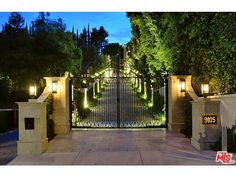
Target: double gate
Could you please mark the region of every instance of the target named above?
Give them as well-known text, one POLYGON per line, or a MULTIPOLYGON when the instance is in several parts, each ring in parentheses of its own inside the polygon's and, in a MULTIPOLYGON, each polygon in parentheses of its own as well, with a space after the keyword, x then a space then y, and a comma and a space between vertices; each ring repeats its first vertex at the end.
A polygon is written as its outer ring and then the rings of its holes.
POLYGON ((121 127, 125 128, 132 127, 165 127, 167 122, 167 96, 166 92, 167 88, 167 81, 163 78, 147 78, 134 75, 128 75, 124 73, 124 71, 115 72, 110 69, 107 70, 101 75, 94 79, 87 77, 83 79, 86 79, 84 86, 79 88, 73 88, 72 95, 73 106, 72 113, 72 127, 92 128, 107 127, 121 127))

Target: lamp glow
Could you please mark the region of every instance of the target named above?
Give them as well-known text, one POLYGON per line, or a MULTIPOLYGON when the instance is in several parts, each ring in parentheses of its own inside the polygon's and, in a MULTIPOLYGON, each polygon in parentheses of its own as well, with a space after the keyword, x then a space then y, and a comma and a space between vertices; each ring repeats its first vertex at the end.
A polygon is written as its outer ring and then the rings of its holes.
POLYGON ((142 82, 140 81, 142 81, 140 77, 139 80, 139 87, 138 92, 141 93, 142 89, 142 82))
POLYGON ((105 77, 109 77, 109 70, 106 70, 105 75, 105 77))
POLYGON ((100 86, 99 79, 97 79, 97 92, 100 93, 100 86))
POLYGON ((88 106, 87 93, 88 89, 86 88, 84 88, 84 107, 85 109, 89 107, 88 106))
POLYGON ((184 80, 179 80, 179 88, 180 92, 186 92, 186 81, 184 80))
POLYGON ((74 85, 72 83, 71 88, 71 100, 74 101, 74 85))
POLYGON ((94 100, 96 97, 95 87, 95 83, 93 83, 93 96, 94 100))
POLYGON ((138 79, 139 78, 135 77, 135 88, 138 88, 138 79))
POLYGON ((30 86, 29 89, 29 95, 32 96, 36 96, 37 92, 37 89, 35 85, 34 86, 30 86))
POLYGON ((151 89, 151 102, 150 106, 152 107, 154 103, 154 90, 152 86, 151 89))
POLYGON ((111 78, 113 75, 113 71, 110 67, 109 70, 109 74, 111 78))
POLYGON ((146 82, 144 82, 144 93, 143 98, 146 99, 147 99, 147 91, 146 82))
POLYGON ((206 94, 210 93, 209 92, 209 84, 201 84, 201 91, 203 95, 206 94))
POLYGON ((53 81, 52 84, 52 93, 57 93, 58 91, 58 81, 53 81))

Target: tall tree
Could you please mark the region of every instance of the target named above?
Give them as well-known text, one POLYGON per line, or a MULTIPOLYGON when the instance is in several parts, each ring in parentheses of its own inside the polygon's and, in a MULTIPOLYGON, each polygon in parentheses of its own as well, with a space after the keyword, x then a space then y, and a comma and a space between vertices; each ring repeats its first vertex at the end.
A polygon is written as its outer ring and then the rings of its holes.
POLYGON ((202 82, 209 82, 214 92, 219 93, 236 93, 235 69, 236 61, 232 58, 235 58, 236 42, 236 38, 233 31, 236 30, 234 23, 236 17, 236 13, 127 13, 127 15, 130 19, 132 27, 132 31, 133 37, 127 46, 130 62, 136 67, 143 64, 141 61, 145 59, 148 65, 149 74, 152 74, 154 70, 159 71, 161 70, 162 63, 170 73, 177 74, 189 74, 193 75, 193 84, 198 91, 202 82))
POLYGON ((108 37, 108 33, 102 25, 99 29, 93 28, 91 34, 91 44, 95 46, 98 50, 99 53, 101 53, 103 48, 108 44, 108 40, 106 38, 108 37))
POLYGON ((11 79, 13 84, 13 88, 11 89, 17 89, 17 87, 23 87, 24 81, 25 81, 30 78, 27 76, 30 69, 29 69, 31 61, 30 41, 28 37, 26 29, 24 26, 24 18, 20 15, 22 14, 18 13, 14 12, 15 13, 10 13, 10 15, 8 21, 9 22, 4 25, 4 32, 3 30, 1 34, 0 45, 0 71, 5 75, 9 76, 11 79))

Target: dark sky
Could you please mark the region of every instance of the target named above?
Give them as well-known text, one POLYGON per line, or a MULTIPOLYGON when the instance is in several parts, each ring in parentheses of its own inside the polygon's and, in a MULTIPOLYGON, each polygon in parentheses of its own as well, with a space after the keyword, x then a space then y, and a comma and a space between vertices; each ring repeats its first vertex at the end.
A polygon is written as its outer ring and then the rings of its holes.
MULTIPOLYGON (((88 27, 88 23, 92 29, 92 27, 100 28, 98 27, 103 26, 104 26, 106 30, 107 30, 109 34, 108 38, 109 42, 117 42, 121 44, 125 44, 130 41, 131 35, 131 28, 129 18, 126 17, 126 13, 124 12, 50 12, 50 15, 52 19, 62 18, 67 27, 67 30, 71 31, 72 27, 78 28, 79 32, 81 32, 84 26, 88 27)), ((37 12, 23 12, 22 14, 27 24, 31 24, 31 21, 35 20, 37 18, 38 14, 37 12)), ((4 24, 8 20, 9 12, 0 12, 0 24, 4 24)))

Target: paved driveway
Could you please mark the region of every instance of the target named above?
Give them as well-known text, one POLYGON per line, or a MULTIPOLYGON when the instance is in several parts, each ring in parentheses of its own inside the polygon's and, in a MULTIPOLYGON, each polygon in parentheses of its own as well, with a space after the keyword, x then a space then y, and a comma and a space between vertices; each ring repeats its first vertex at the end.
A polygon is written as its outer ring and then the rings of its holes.
POLYGON ((215 165, 215 151, 206 151, 200 152, 196 150, 191 146, 190 141, 181 134, 167 132, 166 129, 101 129, 97 130, 94 129, 90 130, 73 130, 70 134, 62 136, 58 136, 51 141, 47 150, 43 155, 18 156, 8 164, 13 165, 215 165))

